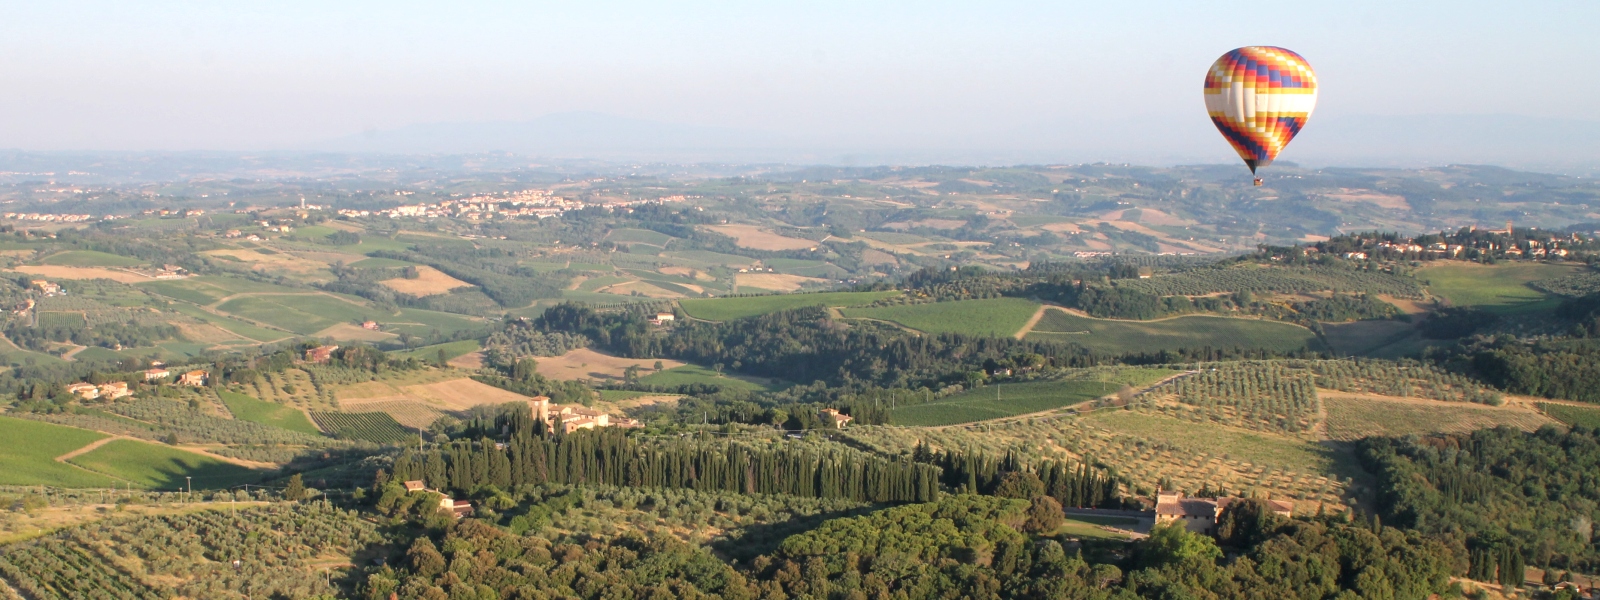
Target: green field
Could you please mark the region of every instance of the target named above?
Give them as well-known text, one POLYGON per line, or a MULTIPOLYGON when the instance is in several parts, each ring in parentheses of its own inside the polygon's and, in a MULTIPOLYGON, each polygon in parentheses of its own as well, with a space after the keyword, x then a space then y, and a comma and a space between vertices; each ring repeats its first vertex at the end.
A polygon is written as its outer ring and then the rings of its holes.
POLYGON ((450 334, 459 331, 481 329, 483 324, 462 315, 421 309, 402 308, 396 316, 389 316, 378 314, 373 318, 396 331, 410 333, 416 335, 428 335, 436 332, 450 334))
POLYGON ((107 477, 55 461, 54 458, 85 446, 106 436, 96 432, 9 417, 0 417, 0 456, 0 485, 46 485, 68 487, 108 487, 116 482, 107 477))
POLYGON ((263 401, 246 395, 232 392, 220 391, 218 395, 222 401, 233 414, 236 419, 264 424, 316 436, 321 433, 302 412, 286 405, 263 401))
POLYGON ((221 311, 234 315, 285 329, 301 335, 310 335, 340 321, 322 317, 317 314, 289 307, 298 304, 298 300, 309 300, 312 294, 291 296, 255 296, 236 298, 226 302, 217 307, 221 311))
POLYGON ((760 315, 801 307, 821 305, 832 306, 855 306, 867 304, 877 300, 898 295, 898 290, 877 292, 833 292, 708 299, 686 299, 679 302, 685 313, 695 318, 713 321, 723 321, 760 315))
POLYGON ((158 294, 204 306, 214 303, 229 295, 230 292, 192 278, 181 280, 163 280, 137 284, 140 287, 153 291, 158 294))
POLYGON ((341 439, 363 440, 378 443, 394 443, 413 437, 412 432, 400 424, 390 414, 379 412, 363 413, 313 412, 314 419, 332 435, 341 439))
POLYGON ((1031 339, 1076 343, 1092 350, 1115 354, 1205 347, 1222 348, 1250 348, 1269 349, 1282 352, 1320 345, 1314 333, 1306 328, 1282 322, 1200 315, 1192 315, 1156 321, 1128 321, 1087 318, 1056 310, 1048 310, 1027 337, 1031 339))
POLYGON ((1129 517, 1067 514, 1061 528, 1056 533, 1082 539, 1126 540, 1127 536, 1118 534, 1101 529, 1102 525, 1132 530, 1139 525, 1139 520, 1129 517))
POLYGON ((577 290, 587 292, 594 292, 599 289, 611 285, 625 283, 633 280, 633 278, 607 275, 594 277, 585 280, 578 285, 577 290))
POLYGON ((191 479, 195 489, 216 489, 260 481, 262 473, 207 456, 153 443, 122 439, 118 439, 70 460, 72 464, 150 489, 165 490, 185 489, 186 477, 191 479))
POLYGON ((1590 408, 1563 404, 1545 403, 1539 403, 1539 407, 1545 414, 1554 419, 1570 426, 1582 426, 1592 428, 1600 428, 1600 407, 1590 408))
POLYGON ((916 426, 941 426, 995 419, 1062 408, 1117 392, 1124 383, 1136 387, 1144 387, 1176 372, 1163 369, 1127 369, 1103 380, 1059 380, 989 385, 940 399, 931 403, 897 407, 890 411, 890 422, 895 425, 916 426))
POLYGON ((41 264, 50 265, 91 267, 123 267, 143 265, 145 261, 135 258, 95 251, 81 250, 75 250, 58 253, 47 257, 40 261, 41 264))
POLYGON ((619 402, 647 396, 658 396, 665 395, 660 393, 628 390, 619 390, 603 389, 597 391, 601 400, 609 402, 619 402))
POLYGON ((639 243, 662 247, 675 238, 665 234, 651 230, 633 229, 623 229, 611 230, 606 240, 621 243, 639 243))
POLYGON ((1029 321, 1040 305, 1029 300, 1018 298, 995 298, 885 307, 843 309, 843 315, 849 318, 862 318, 889 321, 929 334, 952 333, 980 336, 1006 337, 1014 335, 1029 321))
POLYGON ((640 378, 640 382, 647 385, 666 386, 674 386, 697 383, 717 385, 732 388, 762 392, 775 391, 775 387, 767 384, 728 375, 718 376, 712 368, 690 364, 658 372, 640 378))
POLYGON ((395 357, 399 358, 408 357, 414 357, 420 360, 429 361, 438 360, 440 350, 444 351, 445 361, 479 350, 481 346, 479 340, 462 340, 415 348, 410 350, 391 353, 395 357))
POLYGON ((193 306, 182 304, 175 304, 171 307, 178 312, 201 320, 248 339, 264 342, 273 341, 289 337, 289 333, 264 328, 235 319, 222 317, 193 306))
POLYGON ((755 259, 742 256, 725 254, 703 250, 669 251, 662 256, 673 258, 683 259, 682 263, 691 266, 704 266, 719 265, 733 267, 745 267, 755 264, 755 259))
POLYGON ((1427 282, 1429 291, 1448 300, 1452 306, 1475 307, 1500 314, 1517 314, 1553 310, 1560 302, 1562 298, 1530 287, 1530 282, 1572 275, 1586 270, 1581 266, 1521 262, 1495 265, 1457 264, 1427 267, 1416 272, 1416 277, 1427 282))
MULTIPOLYGON (((312 334, 325 328, 343 322, 358 322, 371 318, 383 321, 393 320, 379 310, 345 301, 328 294, 274 294, 238 297, 223 303, 216 308, 221 311, 305 335, 312 334)), ((432 323, 421 323, 428 326, 437 326, 432 323)))
POLYGON ((394 268, 410 266, 414 264, 409 262, 394 259, 373 257, 375 258, 367 258, 347 265, 354 268, 394 268))

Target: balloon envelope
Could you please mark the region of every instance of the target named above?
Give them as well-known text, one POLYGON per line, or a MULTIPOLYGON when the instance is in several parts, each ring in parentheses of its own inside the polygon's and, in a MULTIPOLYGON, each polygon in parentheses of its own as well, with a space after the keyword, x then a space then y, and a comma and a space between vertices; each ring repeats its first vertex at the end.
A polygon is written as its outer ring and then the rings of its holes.
POLYGON ((1212 65, 1205 78, 1204 98, 1207 110, 1213 122, 1254 173, 1257 167, 1270 164, 1306 123, 1315 107, 1317 92, 1316 75, 1303 57, 1288 49, 1266 46, 1251 46, 1228 51, 1212 65))

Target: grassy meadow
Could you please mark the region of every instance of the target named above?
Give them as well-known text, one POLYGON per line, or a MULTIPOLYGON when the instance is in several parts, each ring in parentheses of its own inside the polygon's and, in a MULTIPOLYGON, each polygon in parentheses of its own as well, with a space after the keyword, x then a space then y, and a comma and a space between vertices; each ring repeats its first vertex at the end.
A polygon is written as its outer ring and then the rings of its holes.
POLYGON ((1029 321, 1040 305, 1029 300, 1017 298, 984 299, 868 308, 849 308, 842 311, 845 317, 890 321, 918 331, 931 334, 954 333, 978 336, 1005 337, 1015 335, 1029 321))
POLYGON ((890 411, 890 422, 896 425, 915 426, 945 426, 1001 418, 1062 408, 1117 392, 1124 383, 1137 387, 1155 382, 1175 372, 1162 369, 1129 369, 1102 380, 1059 380, 990 385, 950 396, 930 403, 897 407, 890 411))
POLYGON ((0 416, 0 439, 6 443, 0 444, 0 485, 48 485, 66 487, 108 487, 115 482, 111 478, 56 461, 55 458, 104 438, 104 434, 75 428, 0 416))
POLYGON ((263 401, 240 393, 219 391, 218 395, 236 419, 258 423, 313 435, 322 434, 302 412, 286 405, 263 401))
POLYGON ((1059 310, 1048 310, 1028 335, 1030 339, 1071 342, 1095 350, 1110 353, 1140 352, 1205 347, 1224 348, 1241 347, 1288 351, 1321 344, 1309 329, 1282 322, 1201 315, 1192 315, 1156 321, 1125 321, 1082 317, 1059 310))
POLYGON ((767 314, 784 310, 816 305, 835 306, 858 306, 900 294, 899 290, 878 292, 832 292, 704 299, 686 299, 678 302, 686 314, 695 318, 712 321, 723 321, 767 314))
POLYGON ((259 481, 262 473, 211 457, 158 444, 124 439, 112 441, 89 452, 70 459, 72 464, 150 489, 165 490, 185 489, 186 477, 192 478, 193 487, 197 489, 215 489, 259 481))
POLYGON ((438 360, 441 350, 444 354, 444 360, 450 360, 477 351, 481 348, 480 340, 471 339, 424 346, 390 354, 398 358, 411 357, 426 361, 438 360))
POLYGON ((1447 300, 1453 306, 1474 307, 1502 314, 1519 314, 1552 310, 1560 303, 1561 298, 1528 286, 1530 282, 1572 275, 1581 271, 1582 266, 1524 262, 1484 265, 1455 263, 1428 267, 1417 271, 1416 277, 1427 282, 1430 292, 1447 300))
POLYGON ((72 250, 51 255, 41 260, 41 264, 49 265, 87 267, 127 267, 143 265, 144 261, 135 258, 95 251, 85 250, 72 250))
POLYGON ((779 388, 769 384, 725 374, 719 377, 712 368, 689 364, 657 372, 640 378, 640 382, 647 385, 674 386, 699 383, 723 386, 731 388, 762 392, 774 391, 779 388))

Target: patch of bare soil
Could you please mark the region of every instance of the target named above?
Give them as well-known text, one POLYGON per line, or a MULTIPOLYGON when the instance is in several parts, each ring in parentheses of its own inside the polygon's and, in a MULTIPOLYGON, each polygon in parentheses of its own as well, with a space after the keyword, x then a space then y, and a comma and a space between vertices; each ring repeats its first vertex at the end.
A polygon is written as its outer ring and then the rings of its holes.
POLYGON ((741 273, 736 276, 737 285, 755 287, 763 289, 779 291, 792 291, 800 289, 807 283, 819 283, 828 281, 819 278, 770 273, 741 273))
POLYGON ((482 351, 465 354, 449 360, 446 364, 452 367, 473 370, 482 368, 484 364, 483 360, 484 356, 482 351))
POLYGON ((13 267, 14 271, 50 278, 81 280, 96 279, 106 279, 123 283, 138 283, 155 281, 150 277, 130 272, 100 267, 82 267, 47 265, 30 265, 13 267))
POLYGON ((394 334, 381 331, 370 330, 348 323, 341 323, 329 327, 314 334, 314 337, 321 338, 327 337, 339 341, 359 341, 374 342, 387 340, 398 337, 394 334))
POLYGON ((471 284, 461 281, 431 267, 425 266, 416 266, 419 276, 415 279, 398 278, 380 281, 380 283, 398 292, 420 297, 445 293, 457 288, 466 287, 471 287, 471 284))
POLYGON ((740 224, 710 226, 709 228, 719 233, 733 237, 740 246, 754 249, 774 251, 804 249, 815 247, 817 242, 809 240, 784 236, 761 228, 755 225, 740 224))
MULTIPOLYGON (((625 368, 631 365, 636 365, 643 369, 652 370, 658 359, 627 359, 600 353, 588 348, 580 348, 556 357, 541 357, 537 359, 537 370, 541 375, 558 380, 622 378, 625 368)), ((682 366, 683 362, 667 359, 659 359, 666 369, 682 366)))
POLYGON ((1380 194, 1364 190, 1343 190, 1341 194, 1330 194, 1323 196, 1336 201, 1347 203, 1354 203, 1361 202, 1370 203, 1386 209, 1410 211, 1411 207, 1403 196, 1380 194))

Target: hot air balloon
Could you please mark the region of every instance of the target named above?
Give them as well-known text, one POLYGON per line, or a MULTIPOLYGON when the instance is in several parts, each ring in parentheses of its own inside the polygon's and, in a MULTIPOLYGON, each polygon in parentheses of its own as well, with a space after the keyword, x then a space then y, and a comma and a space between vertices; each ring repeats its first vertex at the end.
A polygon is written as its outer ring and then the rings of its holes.
MULTIPOLYGON (((1313 111, 1317 95, 1316 76, 1309 64, 1299 54, 1283 48, 1267 46, 1249 46, 1228 51, 1213 63, 1205 77, 1204 98, 1207 111, 1213 122, 1255 175, 1257 168, 1270 164, 1303 127, 1313 111)), ((1262 179, 1256 178, 1253 185, 1262 186, 1262 179)))

